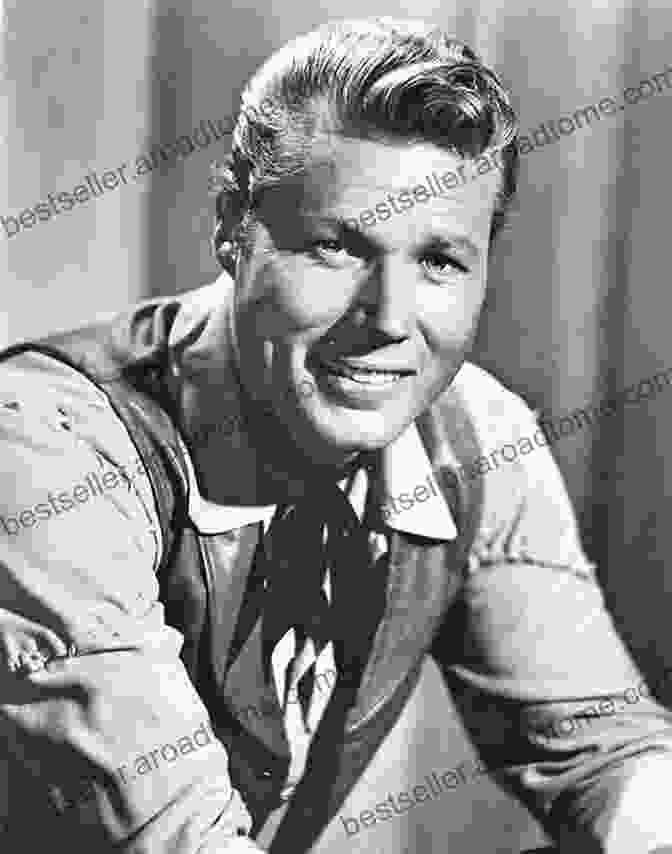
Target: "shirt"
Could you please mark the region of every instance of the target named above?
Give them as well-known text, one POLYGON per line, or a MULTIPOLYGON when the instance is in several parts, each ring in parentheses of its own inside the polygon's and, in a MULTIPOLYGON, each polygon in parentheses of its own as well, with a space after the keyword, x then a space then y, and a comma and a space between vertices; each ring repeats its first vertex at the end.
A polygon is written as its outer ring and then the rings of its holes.
MULTIPOLYGON (((297 649, 294 629, 290 630, 277 644, 271 659, 278 699, 283 709, 285 728, 291 751, 290 769, 282 797, 289 799, 301 777, 312 738, 331 696, 337 674, 332 643, 328 643, 317 657, 311 638, 307 640, 302 650, 297 649), (315 663, 315 682, 306 722, 295 699, 299 679, 315 663), (298 664, 293 670, 289 684, 285 684, 287 668, 295 655, 301 655, 298 664)), ((430 463, 414 423, 389 446, 387 488, 391 497, 413 493, 418 483, 431 485, 425 500, 389 523, 389 527, 435 539, 454 539, 457 531, 451 512, 436 483, 430 463)), ((179 440, 187 465, 189 480, 189 515, 192 522, 201 533, 223 533, 253 522, 261 522, 266 533, 277 506, 244 507, 220 505, 209 501, 201 496, 193 463, 184 441, 179 440)), ((361 522, 363 515, 368 484, 365 470, 359 469, 346 493, 361 522)), ((387 552, 387 538, 383 532, 370 531, 369 535, 370 549, 374 559, 387 552)), ((330 600, 330 580, 328 572, 323 589, 330 600)), ((341 482, 340 487, 345 490, 348 485, 341 482)))
MULTIPOLYGON (((181 635, 165 623, 155 575, 162 546, 146 471, 104 392, 75 370, 42 355, 26 353, 0 363, 0 731, 4 751, 0 757, 0 818, 26 850, 36 850, 46 839, 95 846, 103 826, 122 852, 217 854, 255 849, 236 832, 250 827, 249 815, 228 777, 226 751, 208 730, 208 716, 179 659, 181 635), (58 652, 45 668, 18 680, 9 670, 17 650, 29 650, 36 640, 58 652), (79 795, 82 779, 94 787, 101 804, 79 795), (43 799, 59 810, 50 821, 43 799)), ((461 598, 469 618, 455 660, 445 666, 452 692, 470 735, 504 784, 509 785, 560 840, 579 832, 591 835, 608 854, 642 854, 672 841, 672 814, 651 794, 670 790, 672 715, 654 701, 614 629, 590 563, 581 549, 576 521, 560 474, 529 407, 488 373, 467 362, 455 378, 483 449, 466 476, 481 476, 483 459, 490 469, 483 477, 483 509, 461 598), (613 713, 588 713, 598 703, 612 702, 613 713)), ((249 506, 255 456, 236 417, 235 391, 207 384, 224 375, 228 351, 220 315, 226 293, 220 282, 183 296, 169 349, 178 370, 178 406, 189 435, 190 419, 217 426, 229 412, 237 428, 225 442, 219 434, 203 434, 193 462, 208 479, 204 492, 215 505, 235 489, 249 506), (199 330, 185 348, 179 327, 199 330)), ((388 524, 415 525, 430 488, 393 464, 393 448, 381 450, 383 472, 404 482, 387 488, 388 524)), ((450 523, 444 518, 443 536, 450 536, 450 523)), ((456 460, 442 459, 434 463, 457 466, 456 460)))

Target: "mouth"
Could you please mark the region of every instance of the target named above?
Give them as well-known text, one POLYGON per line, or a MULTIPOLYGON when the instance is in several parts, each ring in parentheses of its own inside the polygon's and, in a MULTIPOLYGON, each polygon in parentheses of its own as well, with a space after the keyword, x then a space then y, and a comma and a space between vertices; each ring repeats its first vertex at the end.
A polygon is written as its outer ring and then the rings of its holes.
POLYGON ((340 377, 363 386, 372 386, 377 387, 394 385, 405 377, 413 375, 415 371, 403 368, 375 365, 364 365, 360 363, 355 364, 341 359, 331 359, 319 358, 318 363, 319 367, 324 374, 340 377))

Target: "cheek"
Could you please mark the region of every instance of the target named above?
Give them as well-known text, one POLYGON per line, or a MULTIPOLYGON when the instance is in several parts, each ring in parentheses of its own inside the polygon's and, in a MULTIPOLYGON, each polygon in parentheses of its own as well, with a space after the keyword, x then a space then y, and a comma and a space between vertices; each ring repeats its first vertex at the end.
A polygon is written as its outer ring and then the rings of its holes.
POLYGON ((421 323, 425 338, 432 352, 445 355, 461 350, 467 345, 478 320, 485 296, 484 286, 479 282, 472 281, 459 288, 441 290, 430 294, 422 303, 420 310, 421 323))
POLYGON ((246 290, 246 301, 254 302, 257 315, 258 334, 265 338, 271 338, 294 332, 330 326, 348 310, 355 291, 355 285, 351 276, 329 270, 318 269, 296 257, 269 262, 255 273, 253 282, 246 290))

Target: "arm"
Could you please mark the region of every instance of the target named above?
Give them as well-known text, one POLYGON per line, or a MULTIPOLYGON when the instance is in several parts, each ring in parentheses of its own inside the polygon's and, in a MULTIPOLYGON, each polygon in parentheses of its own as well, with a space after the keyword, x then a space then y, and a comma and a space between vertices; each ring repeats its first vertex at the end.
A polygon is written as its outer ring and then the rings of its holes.
MULTIPOLYGON (((575 519, 561 476, 547 447, 536 447, 484 475, 484 505, 481 527, 472 552, 460 608, 461 650, 455 657, 447 645, 439 650, 457 703, 471 736, 496 778, 522 799, 552 836, 571 851, 603 851, 612 854, 644 854, 666 844, 672 846, 672 811, 666 801, 672 782, 672 715, 656 702, 613 627, 593 572, 581 549, 575 519)), ((520 449, 522 436, 532 437, 538 427, 532 414, 520 400, 508 394, 505 407, 507 430, 483 429, 484 444, 490 452, 508 442, 520 449)))
POLYGON ((165 623, 155 575, 160 549, 160 535, 149 481, 124 428, 98 390, 74 372, 42 357, 20 356, 0 366, 0 664, 0 790, 0 808, 5 834, 27 851, 50 845, 150 854, 230 854, 258 849, 242 836, 250 827, 249 815, 228 777, 226 752, 211 731, 208 716, 179 659, 182 637, 165 623), (22 654, 36 649, 47 659, 45 666, 16 667, 22 654), (99 491, 92 487, 91 473, 108 486, 99 491))

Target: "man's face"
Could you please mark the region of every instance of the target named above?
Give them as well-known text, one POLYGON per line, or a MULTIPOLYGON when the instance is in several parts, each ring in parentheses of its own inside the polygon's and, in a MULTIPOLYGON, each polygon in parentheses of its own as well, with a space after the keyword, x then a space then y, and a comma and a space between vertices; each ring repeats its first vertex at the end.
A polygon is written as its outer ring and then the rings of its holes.
POLYGON ((430 144, 390 144, 335 135, 314 144, 306 172, 264 192, 258 206, 251 253, 238 264, 235 321, 243 382, 253 397, 271 408, 296 445, 317 462, 337 463, 362 450, 372 450, 388 444, 444 390, 457 373, 473 334, 485 293, 490 225, 501 174, 497 169, 474 179, 463 160, 430 144), (457 188, 429 198, 427 177, 461 169, 463 180, 457 188), (376 215, 359 220, 366 209, 376 215), (421 184, 426 192, 412 193, 421 184))

